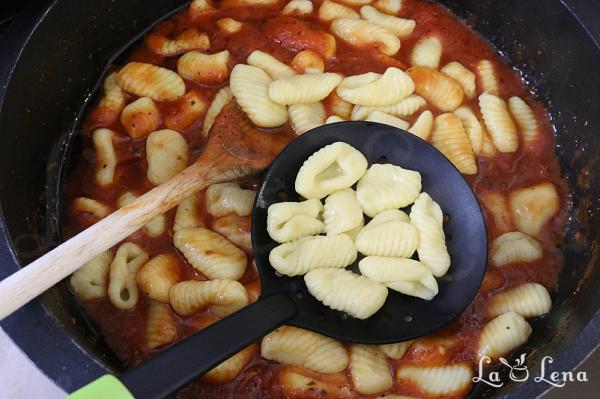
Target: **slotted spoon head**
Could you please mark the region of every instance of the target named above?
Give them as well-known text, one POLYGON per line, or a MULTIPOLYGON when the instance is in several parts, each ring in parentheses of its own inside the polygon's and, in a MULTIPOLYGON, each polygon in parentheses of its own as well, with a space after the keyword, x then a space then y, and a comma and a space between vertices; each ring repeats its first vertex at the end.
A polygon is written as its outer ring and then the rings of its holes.
MULTIPOLYGON (((266 174, 258 192, 253 215, 252 233, 254 256, 261 280, 263 298, 273 293, 283 293, 291 298, 300 310, 288 324, 313 330, 335 338, 358 343, 377 344, 396 342, 416 338, 441 327, 459 315, 474 298, 485 274, 488 247, 485 221, 475 195, 459 171, 436 149, 416 136, 391 126, 370 122, 357 121, 328 124, 308 132, 291 142, 277 157, 266 174), (421 172, 422 178, 422 190, 430 194, 447 216, 444 226, 451 265, 447 275, 438 279, 439 294, 430 301, 409 296, 390 290, 386 303, 377 313, 365 320, 360 320, 325 306, 309 294, 302 276, 290 277, 277 275, 268 260, 269 252, 278 245, 267 233, 267 209, 272 204, 284 201, 303 201, 294 189, 295 178, 304 161, 314 152, 337 141, 346 142, 363 153, 371 165, 375 163, 388 163, 421 172)), ((348 269, 358 273, 359 258, 348 269)))

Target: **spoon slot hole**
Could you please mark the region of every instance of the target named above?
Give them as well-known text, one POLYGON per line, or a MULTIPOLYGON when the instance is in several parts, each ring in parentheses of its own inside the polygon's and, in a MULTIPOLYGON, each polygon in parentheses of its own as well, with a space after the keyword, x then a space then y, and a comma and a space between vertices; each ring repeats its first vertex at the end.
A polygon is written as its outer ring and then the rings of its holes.
POLYGON ((411 322, 413 321, 413 317, 412 315, 407 313, 403 316, 403 320, 406 322, 411 322))
POLYGON ((388 163, 388 159, 387 156, 383 155, 382 155, 377 159, 377 163, 381 164, 385 164, 388 163))
POLYGON ((452 282, 454 280, 454 276, 450 273, 446 273, 445 275, 441 277, 441 280, 447 282, 452 282))

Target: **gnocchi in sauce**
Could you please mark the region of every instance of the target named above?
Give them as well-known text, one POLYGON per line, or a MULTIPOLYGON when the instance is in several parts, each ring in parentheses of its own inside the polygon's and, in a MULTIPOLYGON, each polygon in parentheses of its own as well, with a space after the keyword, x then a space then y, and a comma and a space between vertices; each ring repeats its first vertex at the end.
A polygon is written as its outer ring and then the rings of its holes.
MULTIPOLYGON (((480 291, 466 311, 444 329, 413 341, 379 346, 353 345, 294 328, 281 328, 226 361, 176 394, 180 398, 464 397, 473 388, 472 377, 480 356, 504 357, 527 341, 532 331, 530 320, 549 313, 562 261, 560 248, 568 209, 567 184, 561 179, 552 130, 545 108, 530 95, 530 90, 490 45, 444 8, 426 0, 193 0, 187 9, 157 25, 122 65, 114 65, 104 82, 101 97, 84 124, 83 152, 69 178, 65 195, 68 204, 66 234, 72 236, 185 168, 197 158, 214 123, 234 129, 245 118, 269 134, 277 134, 289 140, 318 125, 346 120, 371 120, 398 126, 432 143, 459 168, 480 199, 486 217, 491 255, 480 291)), ((259 298, 261 285, 251 256, 249 211, 259 179, 211 187, 191 197, 76 272, 70 280, 71 288, 96 323, 104 339, 126 365, 133 365, 259 298)), ((290 237, 293 220, 283 214, 274 229, 284 242, 290 237)), ((315 222, 306 228, 317 234, 334 227, 315 222)), ((303 219, 315 219, 308 207, 303 219)))

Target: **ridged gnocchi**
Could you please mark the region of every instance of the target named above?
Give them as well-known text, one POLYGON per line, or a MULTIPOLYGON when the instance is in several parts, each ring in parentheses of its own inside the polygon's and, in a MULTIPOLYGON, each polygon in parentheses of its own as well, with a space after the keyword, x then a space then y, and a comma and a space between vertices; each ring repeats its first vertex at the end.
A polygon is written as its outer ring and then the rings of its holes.
POLYGON ((393 378, 384 355, 381 351, 378 346, 354 344, 350 346, 350 374, 355 388, 358 393, 369 395, 380 393, 389 390, 394 384, 393 378))
POLYGON ((219 183, 209 186, 206 192, 206 209, 209 214, 213 216, 222 216, 227 214, 234 213, 240 216, 249 216, 252 212, 254 200, 256 194, 253 190, 243 189, 236 183, 219 183))
POLYGON ((329 374, 343 371, 348 365, 350 360, 347 351, 339 341, 311 331, 289 326, 283 326, 263 338, 261 344, 261 354, 264 358, 286 364, 290 364, 306 368, 321 373, 329 374))
POLYGON ((191 50, 206 51, 210 46, 210 42, 207 35, 195 29, 187 29, 182 32, 174 39, 167 38, 160 34, 152 32, 147 39, 147 46, 156 54, 168 57, 176 56, 191 50))
POLYGON ((360 226, 363 222, 363 215, 361 206, 356 197, 356 193, 350 187, 333 193, 326 198, 323 210, 324 229, 327 235, 334 235, 348 232, 360 226))
POLYGON ((401 221, 391 220, 386 222, 373 225, 371 220, 360 232, 356 238, 355 243, 358 251, 364 255, 409 258, 413 255, 418 245, 418 233, 415 227, 409 223, 401 221))
POLYGON ((169 305, 151 300, 149 301, 148 314, 146 324, 146 343, 149 349, 156 349, 168 345, 174 341, 177 334, 177 330, 176 323, 170 309, 169 305))
POLYGON ((117 81, 122 90, 136 95, 140 97, 149 97, 156 101, 170 101, 175 100, 185 94, 185 84, 182 78, 174 72, 170 70, 150 64, 137 62, 130 62, 118 72, 117 81))
POLYGON ((519 314, 524 318, 541 316, 548 313, 551 309, 552 303, 548 290, 540 284, 536 283, 524 283, 503 291, 493 296, 488 305, 488 314, 493 317, 509 312, 514 312, 519 314))
POLYGON ((394 33, 373 23, 363 20, 342 18, 332 20, 330 28, 334 34, 352 45, 359 47, 370 46, 375 46, 383 53, 390 56, 396 54, 400 48, 400 41, 394 33))
POLYGON ((439 70, 456 81, 462 86, 465 96, 470 99, 474 98, 476 94, 476 78, 475 74, 458 62, 454 61, 447 64, 439 70))
POLYGON ((217 117, 224 107, 231 102, 233 98, 233 94, 228 86, 227 86, 220 89, 215 96, 212 101, 205 115, 203 123, 203 133, 205 137, 209 135, 211 129, 217 117))
POLYGON ((315 235, 325 232, 325 226, 320 217, 323 207, 322 203, 316 199, 311 199, 301 202, 285 202, 273 204, 267 209, 267 232, 272 239, 280 243, 291 241, 303 237, 315 235))
POLYGON ((365 214, 372 217, 385 210, 402 208, 409 205, 414 202, 421 190, 421 176, 419 172, 406 169, 390 164, 373 164, 366 172, 357 183, 357 198, 362 207, 365 214))
POLYGON ((261 69, 269 75, 273 79, 281 79, 295 75, 294 71, 291 67, 269 54, 259 50, 254 50, 248 57, 246 62, 250 65, 261 69))
POLYGON ((426 193, 421 193, 417 199, 415 200, 410 212, 410 222, 418 229, 419 241, 417 251, 420 262, 429 268, 435 277, 440 277, 446 274, 450 266, 450 257, 446 245, 443 227, 443 215, 440 206, 426 193))
POLYGON ((485 324, 481 331, 478 352, 479 357, 483 357, 496 358, 507 354, 526 342, 532 332, 532 328, 522 316, 514 312, 506 312, 497 317, 485 324))
POLYGON ((117 72, 114 72, 107 76, 103 83, 103 93, 96 110, 94 112, 100 121, 107 123, 111 123, 117 120, 125 104, 125 93, 121 89, 117 83, 117 72))
POLYGON ((410 116, 422 107, 426 105, 426 101, 422 97, 413 94, 395 104, 383 106, 364 106, 358 105, 354 106, 351 116, 351 120, 364 120, 375 111, 379 111, 388 114, 399 117, 404 116, 410 116))
POLYGON ((169 290, 173 285, 177 283, 182 279, 181 266, 176 256, 172 254, 161 254, 150 259, 137 273, 135 278, 140 290, 153 300, 164 303, 169 303, 169 290))
POLYGON ((410 35, 416 26, 416 22, 413 20, 400 18, 383 13, 371 6, 367 5, 360 8, 360 14, 362 18, 368 21, 387 29, 400 38, 404 38, 410 35))
POLYGON ((249 301, 248 295, 243 285, 236 281, 227 279, 216 279, 208 281, 189 280, 180 282, 172 286, 169 292, 169 301, 174 310, 180 315, 185 316, 189 316, 202 310, 208 307, 213 314, 219 317, 225 317, 248 305, 249 301))
POLYGON ((302 104, 296 104, 290 105, 288 109, 292 126, 296 134, 300 135, 325 123, 325 108, 321 102, 314 102, 316 103, 302 104))
POLYGON ((349 187, 356 183, 366 171, 368 163, 363 154, 349 145, 343 142, 336 142, 322 148, 310 156, 302 165, 297 175, 295 182, 295 191, 307 199, 320 199, 330 194, 335 191, 349 187))
POLYGON ((292 104, 306 104, 318 102, 328 96, 340 82, 342 78, 339 74, 333 73, 309 73, 311 74, 296 75, 275 80, 271 82, 268 89, 268 93, 271 100, 279 104, 289 105, 292 104))
POLYGON ((470 107, 466 106, 461 106, 454 111, 454 114, 460 119, 469 139, 472 149, 475 154, 481 154, 483 150, 484 131, 479 120, 470 107))
POLYGON ((268 93, 270 85, 272 81, 268 74, 261 69, 250 65, 238 64, 232 69, 230 79, 230 89, 237 102, 250 119, 256 126, 267 128, 280 126, 284 124, 288 121, 288 113, 286 107, 271 100, 268 93))
POLYGON ((500 152, 507 153, 515 152, 519 146, 519 142, 516 128, 508 110, 505 101, 499 97, 486 92, 479 97, 479 104, 483 119, 495 146, 500 152))
POLYGON ((186 79, 205 84, 218 84, 226 81, 229 76, 229 70, 230 54, 228 50, 224 50, 220 52, 212 54, 206 54, 196 51, 189 51, 179 58, 177 62, 177 70, 179 75, 186 79))
POLYGON ((480 87, 482 92, 498 96, 499 94, 499 88, 494 65, 490 60, 482 60, 477 63, 477 72, 479 79, 480 87))
POLYGON ((246 254, 229 241, 220 235, 214 232, 204 228, 185 228, 176 231, 173 237, 173 242, 176 248, 181 251, 187 260, 194 268, 202 273, 210 279, 226 279, 237 280, 241 278, 246 271, 247 261, 246 254))
POLYGON ((519 97, 514 96, 509 99, 508 104, 510 112, 514 118, 520 130, 523 141, 525 144, 529 144, 537 140, 539 127, 535 114, 529 105, 519 97))
POLYGON ((542 258, 543 254, 543 249, 539 242, 532 237, 517 231, 505 233, 495 239, 493 242, 490 254, 491 262, 496 266, 503 266, 510 263, 519 262, 531 262, 542 258))
POLYGON ((324 268, 343 268, 349 265, 355 261, 357 257, 357 252, 354 244, 352 240, 348 235, 340 234, 341 235, 323 236, 315 236, 305 237, 292 241, 281 244, 269 252, 269 262, 274 269, 282 275, 291 276, 301 275, 315 269, 324 268))
POLYGON ((165 182, 180 172, 188 166, 188 146, 184 137, 176 131, 167 129, 152 132, 148 137, 146 143, 146 157, 148 166, 147 171, 147 179, 153 184, 158 185, 165 182))
POLYGON ((418 66, 436 69, 438 68, 442 54, 442 44, 438 37, 425 37, 416 42, 412 50, 411 57, 411 64, 414 66, 418 66))
POLYGON ((447 113, 435 117, 433 133, 431 140, 432 144, 450 160, 459 171, 464 174, 473 175, 477 173, 477 165, 474 153, 469 139, 461 121, 457 116, 451 113, 447 113))
POLYGON ((324 0, 321 4, 318 14, 319 18, 323 21, 328 22, 332 21, 336 19, 360 19, 359 14, 353 9, 342 4, 340 4, 330 0, 324 0))
POLYGON ((394 104, 409 96, 416 89, 410 76, 398 68, 391 67, 386 69, 383 75, 379 75, 371 73, 366 74, 365 79, 360 75, 343 79, 337 88, 337 94, 344 100, 354 104, 370 106, 382 106, 394 104))
POLYGON ((310 293, 325 305, 332 309, 344 312, 358 319, 367 319, 378 311, 383 305, 387 299, 388 291, 385 285, 375 282, 368 278, 360 275, 355 274, 348 270, 332 268, 323 268, 310 271, 304 276, 305 283, 310 293))
POLYGON ((375 256, 368 256, 359 261, 359 267, 361 274, 376 282, 384 284, 389 288, 404 294, 417 297, 422 299, 429 300, 436 296, 439 290, 437 282, 428 268, 421 263, 412 259, 375 256))
POLYGON ((453 79, 435 69, 422 66, 416 66, 407 71, 408 75, 412 78, 415 86, 415 92, 419 95, 423 97, 434 106, 444 112, 449 112, 454 110, 460 106, 463 101, 464 93, 461 85, 453 79))

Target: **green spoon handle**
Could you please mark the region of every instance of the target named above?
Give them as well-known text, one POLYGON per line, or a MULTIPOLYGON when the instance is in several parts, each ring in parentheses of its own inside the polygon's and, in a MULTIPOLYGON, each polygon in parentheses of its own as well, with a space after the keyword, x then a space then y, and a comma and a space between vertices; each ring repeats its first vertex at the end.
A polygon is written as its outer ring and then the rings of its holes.
POLYGON ((126 387, 121 382, 118 378, 110 374, 107 374, 82 387, 68 396, 68 399, 134 399, 134 397, 126 387))

